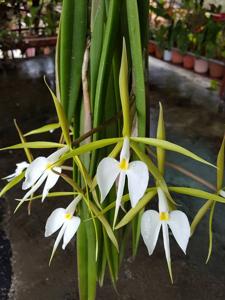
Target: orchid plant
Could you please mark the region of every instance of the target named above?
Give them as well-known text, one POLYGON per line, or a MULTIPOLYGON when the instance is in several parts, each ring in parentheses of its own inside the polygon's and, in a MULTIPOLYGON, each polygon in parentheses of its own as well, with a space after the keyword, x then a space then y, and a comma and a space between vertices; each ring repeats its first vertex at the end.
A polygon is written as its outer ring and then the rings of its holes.
MULTIPOLYGON (((45 228, 45 237, 49 237, 59 230, 50 259, 50 263, 62 239, 63 250, 76 234, 78 280, 80 300, 96 300, 96 282, 103 284, 107 268, 114 286, 117 282, 120 263, 126 243, 125 237, 131 227, 132 248, 134 256, 137 251, 141 234, 151 256, 162 228, 165 253, 170 274, 172 278, 169 238, 169 227, 181 248, 185 253, 190 236, 209 208, 213 208, 216 202, 225 203, 222 190, 224 161, 224 141, 219 152, 217 165, 219 186, 212 193, 194 188, 186 187, 168 186, 164 177, 166 151, 173 151, 213 168, 212 164, 188 150, 166 140, 162 105, 160 104, 157 133, 155 138, 146 137, 146 127, 147 121, 144 54, 147 44, 148 1, 102 1, 92 0, 92 6, 88 7, 88 1, 63 1, 63 6, 56 55, 56 94, 52 91, 45 80, 53 100, 59 122, 45 125, 24 134, 16 124, 21 143, 7 147, 0 150, 23 149, 28 162, 18 163, 15 172, 5 177, 8 182, 2 190, 0 196, 22 182, 22 190, 28 190, 25 195, 18 196, 16 210, 33 201, 48 199, 50 197, 61 197, 69 199, 67 208, 55 207, 47 220, 45 228), (190 227, 186 213, 176 209, 176 193, 204 199, 206 202, 194 219, 190 227), (40 136, 51 130, 58 130, 58 141, 28 141, 29 137, 37 134, 40 136), (71 187, 71 192, 57 191, 59 178, 71 187), (159 212, 147 208, 158 195, 159 212), (32 149, 43 149, 43 156, 33 158, 32 149), (46 157, 44 151, 48 148, 57 149, 46 157), (87 33, 89 29, 91 33, 91 41, 87 33), (152 146, 156 151, 152 153, 152 146)), ((213 212, 209 222, 212 223, 213 212)))

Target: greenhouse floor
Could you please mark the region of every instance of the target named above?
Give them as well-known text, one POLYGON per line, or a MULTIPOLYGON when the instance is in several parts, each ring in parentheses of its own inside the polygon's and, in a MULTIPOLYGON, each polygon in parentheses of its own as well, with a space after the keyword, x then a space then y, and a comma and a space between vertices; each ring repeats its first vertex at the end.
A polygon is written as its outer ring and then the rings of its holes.
MULTIPOLYGON (((32 208, 32 214, 28 217, 26 206, 22 207, 17 213, 13 214, 16 204, 15 199, 23 195, 19 187, 8 193, 0 202, 0 300, 78 300, 78 292, 76 274, 76 250, 71 242, 65 251, 58 250, 49 269, 48 261, 55 238, 44 239, 44 229, 46 220, 53 208, 66 205, 66 201, 55 200, 54 205, 50 200, 43 203, 33 201, 32 208)), ((208 216, 206 216, 194 235, 191 239, 185 256, 171 237, 171 249, 174 284, 170 284, 166 263, 163 246, 161 237, 153 254, 150 258, 141 239, 139 251, 135 261, 131 256, 131 252, 128 248, 122 265, 116 293, 107 277, 103 288, 98 288, 97 295, 97 300, 168 300, 172 299, 225 300, 225 206, 217 204, 213 223, 214 239, 212 258, 205 265, 208 249, 208 216)), ((149 61, 150 78, 151 136, 155 135, 158 113, 158 101, 163 103, 167 133, 167 139, 184 146, 214 163, 220 144, 224 129, 224 113, 218 113, 219 99, 216 92, 209 90, 210 83, 208 79, 152 58, 149 61)), ((42 79, 45 73, 52 85, 54 81, 54 72, 53 57, 41 57, 18 62, 13 69, 0 71, 0 88, 1 92, 0 113, 0 132, 1 136, 0 147, 20 142, 12 121, 15 117, 24 132, 55 120, 54 109, 48 92, 42 79)), ((168 153, 167 160, 180 165, 214 184, 217 176, 215 170, 172 153, 168 153)), ((3 177, 13 172, 16 163, 24 160, 23 151, 5 151, 0 158, 0 176, 3 177)), ((190 186, 206 188, 168 167, 166 178, 168 185, 190 186)), ((175 196, 176 201, 182 200, 182 208, 188 215, 191 220, 203 202, 198 199, 175 196)), ((37 156, 41 152, 35 151, 33 155, 37 156)), ((5 182, 1 180, 0 187, 4 186, 5 182)), ((68 188, 62 185, 61 189, 68 188)), ((53 135, 49 134, 47 138, 53 135)))

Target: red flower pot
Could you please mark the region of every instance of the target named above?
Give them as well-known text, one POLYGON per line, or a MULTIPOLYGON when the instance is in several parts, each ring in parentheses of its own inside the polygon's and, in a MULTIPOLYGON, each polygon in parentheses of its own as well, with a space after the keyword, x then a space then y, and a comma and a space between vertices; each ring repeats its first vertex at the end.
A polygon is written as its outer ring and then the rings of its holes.
POLYGON ((193 69, 195 60, 195 57, 193 55, 189 54, 185 54, 183 57, 183 67, 190 70, 193 69))
POLYGON ((208 61, 207 61, 203 59, 199 58, 197 59, 196 57, 194 65, 194 70, 196 73, 203 74, 207 73, 208 69, 208 61))
POLYGON ((179 50, 173 49, 172 52, 172 63, 177 64, 181 64, 183 61, 183 56, 180 52, 179 50))
POLYGON ((149 41, 148 46, 148 50, 149 54, 154 55, 156 50, 156 43, 153 41, 149 41))
POLYGON ((159 45, 156 45, 155 54, 156 58, 161 59, 163 58, 163 50, 162 49, 157 46, 159 45))
POLYGON ((214 78, 219 79, 223 77, 225 71, 225 67, 224 64, 223 64, 218 61, 211 60, 213 61, 209 61, 209 71, 210 77, 214 78))

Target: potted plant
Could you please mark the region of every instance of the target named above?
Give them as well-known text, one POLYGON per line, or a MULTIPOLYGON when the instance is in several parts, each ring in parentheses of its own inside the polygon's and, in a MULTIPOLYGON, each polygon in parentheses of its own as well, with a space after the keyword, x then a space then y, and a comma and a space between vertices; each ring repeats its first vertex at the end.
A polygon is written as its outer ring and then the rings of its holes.
POLYGON ((177 64, 182 64, 183 60, 183 56, 185 45, 185 39, 183 33, 183 22, 180 20, 178 20, 175 24, 172 35, 172 39, 174 47, 172 50, 172 63, 177 64))
POLYGON ((156 45, 155 54, 156 58, 161 59, 163 58, 163 54, 165 45, 165 32, 166 34, 165 26, 161 25, 163 26, 161 26, 155 30, 155 35, 156 45))
POLYGON ((224 33, 221 29, 216 35, 216 36, 215 40, 209 40, 206 47, 206 54, 209 59, 209 71, 210 77, 218 79, 222 78, 224 74, 225 66, 224 67, 225 51, 224 33))

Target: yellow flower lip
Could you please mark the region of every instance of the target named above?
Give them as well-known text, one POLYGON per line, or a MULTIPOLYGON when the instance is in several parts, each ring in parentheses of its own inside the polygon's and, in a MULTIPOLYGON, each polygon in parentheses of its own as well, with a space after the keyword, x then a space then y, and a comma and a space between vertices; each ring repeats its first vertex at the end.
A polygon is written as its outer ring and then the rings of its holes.
POLYGON ((119 166, 121 170, 127 170, 129 165, 128 161, 124 158, 120 161, 119 166))
POLYGON ((168 221, 170 217, 168 212, 160 212, 159 216, 161 221, 168 221))
POLYGON ((70 213, 66 213, 65 215, 65 219, 70 220, 72 218, 72 214, 70 213))

